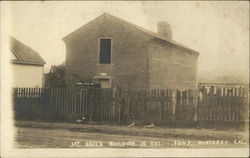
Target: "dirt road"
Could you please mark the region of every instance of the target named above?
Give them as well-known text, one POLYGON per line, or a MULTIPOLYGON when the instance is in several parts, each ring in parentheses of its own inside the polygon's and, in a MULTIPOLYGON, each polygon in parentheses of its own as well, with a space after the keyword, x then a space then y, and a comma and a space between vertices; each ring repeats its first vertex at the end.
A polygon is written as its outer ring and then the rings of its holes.
POLYGON ((50 123, 26 121, 20 122, 20 121, 16 123, 17 130, 15 137, 15 146, 19 148, 104 148, 165 148, 207 148, 214 147, 219 148, 236 147, 234 148, 242 147, 246 147, 248 138, 245 131, 226 130, 198 129, 187 129, 165 128, 155 128, 149 129, 142 127, 137 127, 129 128, 125 126, 103 125, 78 124, 64 123, 50 123))

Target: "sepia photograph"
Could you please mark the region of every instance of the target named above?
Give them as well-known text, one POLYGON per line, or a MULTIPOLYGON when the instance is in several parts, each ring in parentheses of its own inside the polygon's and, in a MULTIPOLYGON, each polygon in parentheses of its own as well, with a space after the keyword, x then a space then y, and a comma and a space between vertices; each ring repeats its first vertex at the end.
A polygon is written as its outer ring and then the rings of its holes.
POLYGON ((1 157, 184 157, 249 157, 249 1, 86 1, 1 1, 1 81, 0 89, 1 93, 1 157))

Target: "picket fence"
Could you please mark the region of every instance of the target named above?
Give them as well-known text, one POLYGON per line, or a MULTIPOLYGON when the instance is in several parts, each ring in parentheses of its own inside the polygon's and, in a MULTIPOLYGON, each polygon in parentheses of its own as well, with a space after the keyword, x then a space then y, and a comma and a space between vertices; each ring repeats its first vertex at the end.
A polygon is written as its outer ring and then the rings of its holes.
POLYGON ((233 88, 229 89, 223 88, 211 89, 208 91, 204 88, 197 91, 195 90, 179 90, 159 89, 145 90, 123 89, 77 88, 14 88, 13 93, 14 110, 16 119, 34 119, 69 120, 73 120, 84 117, 86 121, 107 122, 119 122, 117 123, 136 121, 161 123, 166 124, 170 123, 175 124, 181 122, 187 123, 194 122, 199 123, 202 125, 212 125, 216 123, 223 123, 227 122, 231 124, 244 124, 246 121, 248 109, 248 97, 246 88, 233 88))

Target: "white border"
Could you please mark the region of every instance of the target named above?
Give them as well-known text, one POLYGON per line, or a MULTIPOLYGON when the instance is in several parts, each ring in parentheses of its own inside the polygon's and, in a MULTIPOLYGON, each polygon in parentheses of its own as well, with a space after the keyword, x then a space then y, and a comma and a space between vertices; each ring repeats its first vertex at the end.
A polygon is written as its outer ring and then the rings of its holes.
POLYGON ((249 155, 249 149, 245 148, 237 149, 220 149, 212 148, 210 149, 14 149, 10 154, 9 152, 8 156, 13 157, 18 155, 18 157, 205 157, 248 157, 249 155))

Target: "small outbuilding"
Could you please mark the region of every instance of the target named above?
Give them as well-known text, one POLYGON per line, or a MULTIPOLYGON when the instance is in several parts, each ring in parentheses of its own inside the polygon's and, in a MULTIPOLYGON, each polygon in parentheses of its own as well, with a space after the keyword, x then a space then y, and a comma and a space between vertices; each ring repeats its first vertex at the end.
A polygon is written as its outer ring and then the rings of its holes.
POLYGON ((15 87, 43 87, 44 81, 43 73, 44 71, 44 66, 45 62, 38 52, 29 47, 23 43, 12 37, 10 37, 10 47, 11 53, 12 73, 12 86, 15 87))

